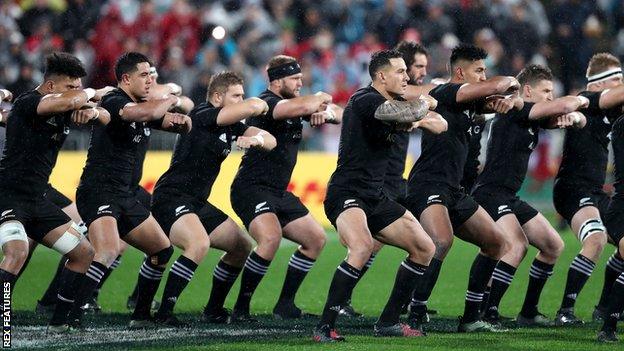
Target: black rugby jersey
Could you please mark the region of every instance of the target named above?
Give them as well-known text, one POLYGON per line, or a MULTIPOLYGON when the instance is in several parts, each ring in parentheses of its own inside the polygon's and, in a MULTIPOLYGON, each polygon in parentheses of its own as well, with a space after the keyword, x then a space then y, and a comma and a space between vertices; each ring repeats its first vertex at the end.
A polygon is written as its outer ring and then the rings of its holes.
POLYGON ((110 113, 111 119, 106 126, 94 126, 91 133, 91 137, 86 164, 80 181, 79 188, 103 188, 116 193, 129 193, 134 191, 142 173, 142 166, 145 156, 152 126, 158 126, 162 124, 162 120, 149 122, 132 122, 123 120, 119 114, 123 107, 134 102, 122 89, 117 88, 104 96, 100 105, 110 113))
POLYGON ((514 194, 519 190, 525 178, 531 153, 535 148, 539 140, 539 128, 543 123, 547 123, 548 119, 540 120, 529 120, 529 115, 534 103, 526 102, 522 110, 512 110, 505 114, 497 114, 492 123, 488 139, 486 159, 483 171, 478 177, 474 192, 477 192, 484 188, 493 189, 505 189, 514 194))
POLYGON ((72 111, 46 116, 37 115, 37 108, 43 96, 38 90, 33 90, 20 95, 15 101, 9 116, 6 128, 6 137, 4 149, 0 161, 0 187, 6 191, 28 195, 43 195, 47 189, 49 177, 56 162, 58 154, 69 132, 72 111))
POLYGON ((448 128, 446 132, 437 134, 424 130, 421 145, 422 153, 412 169, 408 179, 408 194, 410 188, 422 182, 434 182, 443 183, 454 188, 459 188, 462 179, 467 158, 471 135, 471 130, 477 109, 483 106, 483 101, 474 101, 467 103, 458 103, 456 99, 457 93, 463 84, 448 83, 437 86, 429 94, 438 101, 436 111, 448 122, 448 128))
POLYGON ((242 183, 248 185, 260 185, 279 190, 286 190, 296 163, 299 145, 302 137, 302 117, 278 120, 273 119, 273 112, 276 104, 283 99, 268 89, 258 96, 267 103, 269 109, 266 115, 251 117, 246 120, 246 125, 257 127, 266 131, 276 137, 277 145, 272 151, 266 151, 253 148, 247 151, 243 157, 233 183, 242 183))
POLYGON ((201 201, 205 201, 209 196, 211 188, 219 173, 221 165, 231 151, 231 143, 239 136, 243 135, 248 128, 244 123, 239 122, 226 126, 217 126, 217 117, 222 108, 216 108, 207 101, 196 106, 189 114, 193 123, 193 128, 190 133, 180 136, 177 140, 169 169, 160 177, 155 187, 155 194, 160 192, 175 193, 181 192, 185 194, 196 198, 201 201))
POLYGON ((600 109, 599 102, 601 92, 593 92, 585 91, 578 94, 588 98, 590 102, 589 107, 580 111, 586 116, 587 124, 583 129, 567 129, 565 136, 561 162, 555 182, 564 182, 568 184, 601 189, 605 181, 608 158, 608 146, 610 139, 611 125, 622 113, 621 106, 607 110, 600 109))

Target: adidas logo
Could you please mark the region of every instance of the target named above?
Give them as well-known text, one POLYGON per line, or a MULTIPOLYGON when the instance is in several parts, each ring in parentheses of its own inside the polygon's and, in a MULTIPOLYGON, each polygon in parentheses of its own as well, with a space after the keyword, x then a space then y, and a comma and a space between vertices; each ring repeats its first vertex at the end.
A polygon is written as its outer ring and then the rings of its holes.
POLYGON ((219 137, 219 138, 222 142, 227 143, 227 138, 225 133, 222 133, 219 137))
POLYGON ((12 212, 14 210, 12 209, 8 209, 10 210, 3 211, 0 215, 2 217, 3 217, 12 212))
POLYGON ((603 122, 606 124, 610 124, 610 123, 609 119, 605 116, 604 115, 603 122))
POLYGON ((101 206, 98 208, 98 212, 101 212, 109 208, 111 206, 109 205, 104 205, 102 206, 101 206))
POLYGON ((331 306, 329 309, 336 312, 341 312, 339 311, 343 308, 339 305, 334 305, 336 306, 331 306))
POLYGON ((571 293, 573 294, 569 294, 565 296, 570 299, 575 300, 577 299, 577 294, 575 293, 571 293))
POLYGON ((593 204, 590 197, 586 197, 579 200, 579 206, 585 206, 583 205, 593 204))

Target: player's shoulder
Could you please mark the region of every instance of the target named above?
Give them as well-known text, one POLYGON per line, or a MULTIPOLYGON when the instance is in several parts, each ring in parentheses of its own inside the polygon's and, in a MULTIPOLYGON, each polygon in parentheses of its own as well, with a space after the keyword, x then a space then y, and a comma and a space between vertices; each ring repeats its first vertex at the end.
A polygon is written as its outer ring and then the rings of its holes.
POLYGON ((280 100, 284 99, 270 90, 268 89, 258 95, 258 99, 259 98, 265 101, 272 100, 280 100))

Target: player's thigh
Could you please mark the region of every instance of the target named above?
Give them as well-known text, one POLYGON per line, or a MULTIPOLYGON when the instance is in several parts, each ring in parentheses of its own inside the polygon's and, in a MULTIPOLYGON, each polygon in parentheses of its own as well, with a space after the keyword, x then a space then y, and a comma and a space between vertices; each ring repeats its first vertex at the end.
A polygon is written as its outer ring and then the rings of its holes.
POLYGON ((453 228, 450 219, 448 209, 443 205, 434 204, 429 206, 422 212, 419 220, 420 224, 428 235, 429 235, 436 246, 437 247, 447 248, 451 246, 453 241, 453 228))
POLYGON ((564 245, 563 241, 556 230, 552 226, 548 220, 539 212, 535 217, 530 220, 523 225, 523 229, 531 245, 546 253, 556 256, 559 256, 563 250, 564 245))
POLYGON ((151 214, 149 217, 136 227, 129 232, 124 238, 125 241, 131 245, 149 255, 156 253, 170 246, 170 242, 162 229, 151 214))
POLYGON ((169 235, 169 238, 172 244, 181 249, 186 250, 194 247, 206 249, 210 246, 210 239, 198 216, 194 213, 189 213, 183 215, 176 220, 171 227, 169 235))
POLYGON ((323 246, 325 242, 325 232, 319 223, 308 212, 308 214, 289 223, 283 228, 283 234, 285 238, 305 246, 316 246, 320 245, 323 246))
POLYGON ((355 207, 344 210, 336 219, 336 225, 338 234, 349 250, 368 251, 372 252, 373 246, 373 239, 368 227, 366 216, 365 212, 360 208, 355 207))
POLYGON ((506 238, 500 228, 481 206, 479 206, 476 212, 458 228, 456 235, 464 240, 482 248, 491 245, 498 245, 506 243, 506 238))
POLYGON ((247 253, 248 254, 251 249, 251 244, 249 236, 229 217, 210 233, 211 246, 220 250, 228 252, 238 251, 247 253))
POLYGON ((405 249, 409 251, 413 249, 420 251, 433 252, 434 248, 434 244, 423 228, 413 215, 408 211, 407 210, 402 216, 379 232, 376 238, 386 244, 405 249))
POLYGON ((259 243, 266 241, 277 241, 281 240, 282 232, 282 228, 280 224, 279 220, 276 214, 271 212, 267 212, 257 216, 250 222, 249 227, 249 233, 254 240, 259 243))

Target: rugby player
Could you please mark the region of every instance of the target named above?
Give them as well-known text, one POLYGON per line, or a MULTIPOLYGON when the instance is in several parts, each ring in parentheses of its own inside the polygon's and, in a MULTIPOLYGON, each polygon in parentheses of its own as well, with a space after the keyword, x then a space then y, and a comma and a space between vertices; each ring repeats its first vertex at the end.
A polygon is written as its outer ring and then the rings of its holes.
POLYGON ((548 68, 537 65, 528 65, 516 76, 521 86, 521 96, 524 102, 523 108, 519 110, 512 110, 505 114, 497 114, 492 123, 489 135, 486 161, 483 171, 478 177, 472 196, 487 212, 509 238, 510 248, 497 265, 493 273, 491 289, 483 319, 493 324, 500 324, 499 303, 510 284, 517 268, 526 255, 529 244, 540 250, 531 266, 528 288, 522 310, 516 319, 519 326, 552 326, 552 321, 539 312, 537 308, 542 289, 552 273, 554 265, 564 248, 564 243, 557 232, 543 215, 517 196, 526 175, 530 155, 537 145, 540 128, 584 127, 586 121, 583 115, 574 111, 588 106, 590 100, 581 96, 569 96, 553 99, 553 76, 548 68))
POLYGON ((214 271, 211 296, 202 318, 208 322, 226 323, 229 315, 223 307, 226 296, 240 272, 251 250, 251 244, 246 235, 231 218, 207 201, 213 184, 219 173, 221 164, 230 153, 232 142, 244 149, 255 148, 269 151, 276 146, 275 138, 259 128, 246 126, 241 120, 265 114, 268 110, 267 102, 258 98, 243 99, 244 94, 242 77, 232 72, 223 72, 213 76, 209 82, 207 101, 194 108, 190 114, 194 127, 189 134, 181 136, 176 143, 170 167, 157 181, 153 197, 152 212, 174 245, 184 251, 172 265, 166 283, 160 308, 155 315, 156 322, 172 325, 180 324, 172 313, 176 302, 211 246, 225 251, 214 271))

